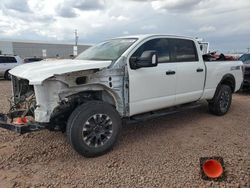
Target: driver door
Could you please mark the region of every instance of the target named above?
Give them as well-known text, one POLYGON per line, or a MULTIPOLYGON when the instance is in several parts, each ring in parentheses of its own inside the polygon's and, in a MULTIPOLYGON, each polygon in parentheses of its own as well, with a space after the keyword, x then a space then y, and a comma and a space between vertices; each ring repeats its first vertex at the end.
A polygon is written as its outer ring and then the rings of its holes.
POLYGON ((158 56, 158 65, 155 67, 150 67, 140 68, 135 70, 131 69, 128 62, 129 84, 129 98, 130 114, 131 116, 145 112, 156 110, 172 106, 175 104, 176 77, 176 63, 170 63, 170 49, 169 42, 167 38, 156 38, 147 41, 134 51, 131 57, 140 57, 144 51, 153 50, 157 52, 158 56))

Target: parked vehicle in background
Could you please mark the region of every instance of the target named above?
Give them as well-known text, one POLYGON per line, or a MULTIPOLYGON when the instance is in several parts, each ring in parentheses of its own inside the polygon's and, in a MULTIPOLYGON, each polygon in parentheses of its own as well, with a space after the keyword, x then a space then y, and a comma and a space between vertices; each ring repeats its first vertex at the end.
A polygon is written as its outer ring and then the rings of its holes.
POLYGON ((199 43, 194 38, 165 35, 139 35, 135 36, 117 38, 98 44, 88 49, 72 60, 59 60, 51 62, 40 62, 22 65, 11 70, 13 91, 13 100, 8 116, 14 123, 10 124, 0 122, 0 127, 20 132, 28 130, 32 131, 47 128, 51 130, 61 130, 67 132, 68 139, 73 148, 80 154, 89 157, 101 155, 111 150, 117 140, 121 130, 122 120, 138 121, 175 112, 187 108, 197 107, 202 100, 207 100, 210 112, 216 115, 221 116, 227 113, 230 107, 233 93, 240 89, 243 80, 242 61, 217 61, 216 63, 204 61, 199 43))
POLYGON ((250 66, 250 53, 248 54, 244 54, 238 59, 241 61, 245 64, 249 64, 250 66))
POLYGON ((9 70, 17 66, 22 64, 23 62, 23 61, 19 56, 5 55, 0 55, 0 77, 4 77, 4 79, 9 80, 11 79, 11 75, 9 74, 9 70))
POLYGON ((244 54, 238 59, 243 62, 244 66, 244 75, 243 88, 250 88, 250 54, 244 54))
POLYGON ((28 57, 30 58, 25 58, 24 61, 24 63, 29 63, 41 61, 43 60, 43 58, 35 57, 28 57))

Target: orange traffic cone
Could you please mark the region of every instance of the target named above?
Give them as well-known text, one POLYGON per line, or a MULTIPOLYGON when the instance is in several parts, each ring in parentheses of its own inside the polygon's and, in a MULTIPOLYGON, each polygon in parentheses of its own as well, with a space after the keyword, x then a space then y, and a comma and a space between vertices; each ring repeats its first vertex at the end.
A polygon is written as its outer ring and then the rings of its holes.
POLYGON ((207 160, 203 165, 203 167, 202 167, 205 174, 210 178, 217 178, 221 176, 223 172, 223 168, 219 161, 212 159, 211 160, 207 160))
POLYGON ((207 157, 205 158, 200 158, 200 163, 202 179, 206 180, 210 180, 219 181, 225 180, 224 163, 223 158, 219 157, 207 157))

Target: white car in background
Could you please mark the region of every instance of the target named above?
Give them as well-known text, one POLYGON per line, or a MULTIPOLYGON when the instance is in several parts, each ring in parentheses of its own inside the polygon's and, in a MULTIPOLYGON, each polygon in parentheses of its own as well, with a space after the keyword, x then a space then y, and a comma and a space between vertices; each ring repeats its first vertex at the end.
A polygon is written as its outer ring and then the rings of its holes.
POLYGON ((11 79, 11 75, 9 74, 9 70, 17 66, 22 64, 23 62, 23 61, 19 56, 7 55, 0 55, 0 77, 3 77, 4 79, 9 80, 11 79))

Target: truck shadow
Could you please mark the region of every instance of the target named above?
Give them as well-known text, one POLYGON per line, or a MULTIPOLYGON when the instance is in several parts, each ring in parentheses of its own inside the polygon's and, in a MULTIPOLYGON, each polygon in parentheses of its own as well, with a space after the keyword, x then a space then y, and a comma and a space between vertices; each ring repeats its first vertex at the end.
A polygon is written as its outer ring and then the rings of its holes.
POLYGON ((140 122, 136 123, 127 123, 123 125, 120 144, 122 145, 126 143, 126 145, 131 142, 138 142, 145 139, 149 137, 154 137, 158 135, 166 134, 167 135, 169 131, 175 129, 175 130, 180 129, 184 127, 189 128, 186 126, 193 127, 193 124, 195 124, 196 128, 200 126, 197 123, 202 121, 203 118, 212 116, 214 115, 209 114, 207 104, 203 104, 203 105, 199 107, 194 109, 190 109, 182 112, 178 112, 174 114, 163 116, 145 121, 140 122))
POLYGON ((5 78, 0 78, 0 82, 6 82, 6 83, 11 81, 7 80, 3 79, 5 78))
POLYGON ((241 91, 237 92, 237 94, 242 95, 250 95, 250 87, 249 89, 239 90, 241 91))

